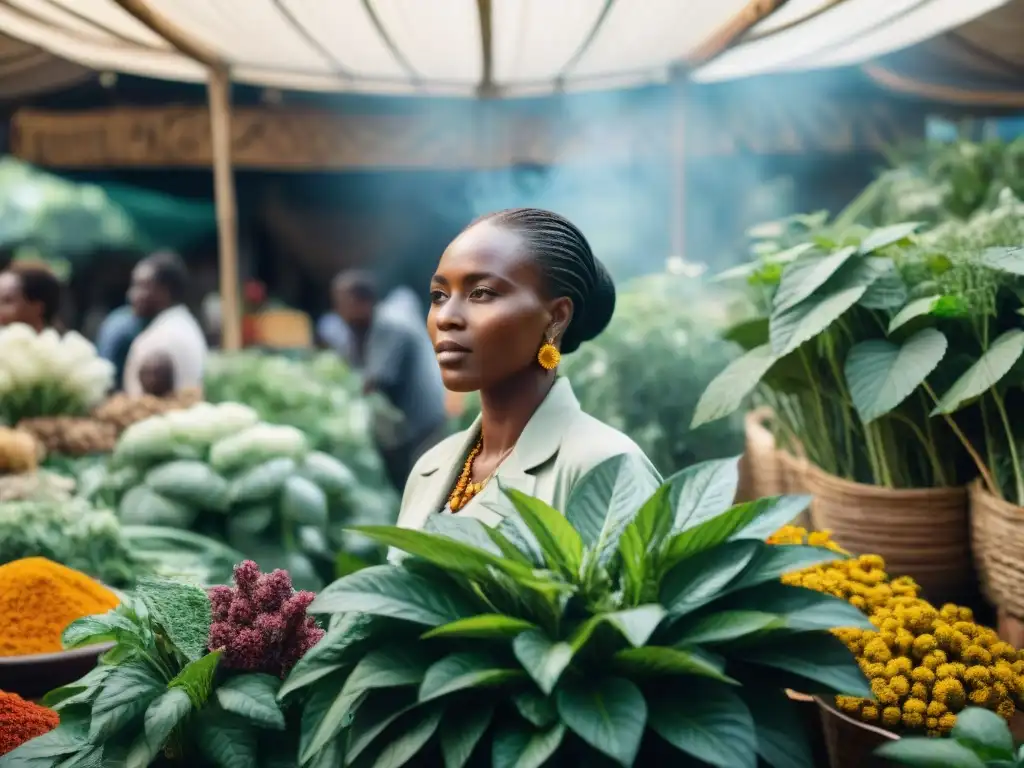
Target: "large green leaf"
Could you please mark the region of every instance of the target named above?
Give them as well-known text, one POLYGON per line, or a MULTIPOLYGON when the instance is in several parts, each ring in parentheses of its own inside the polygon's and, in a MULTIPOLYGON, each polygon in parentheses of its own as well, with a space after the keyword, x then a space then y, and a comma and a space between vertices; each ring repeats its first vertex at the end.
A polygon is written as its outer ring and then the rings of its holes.
POLYGON ((909 302, 897 312, 890 322, 888 328, 888 333, 892 333, 899 328, 905 325, 916 318, 931 314, 943 297, 941 294, 937 294, 919 298, 909 302))
POLYGON ((330 745, 338 742, 335 738, 342 728, 359 698, 341 694, 347 676, 346 672, 335 672, 311 688, 303 703, 299 746, 300 764, 305 765, 317 755, 322 755, 330 750, 330 745))
POLYGON ((1013 247, 992 247, 983 252, 980 259, 981 263, 990 268, 998 271, 1017 276, 1024 276, 1024 247, 1017 246, 1013 247))
POLYGON ((810 499, 800 496, 784 496, 780 497, 768 497, 738 504, 718 515, 687 528, 666 542, 665 563, 670 566, 681 560, 734 539, 750 539, 760 541, 768 534, 763 534, 764 529, 772 532, 789 523, 808 505, 810 499), (756 522, 757 528, 751 528, 756 522))
MULTIPOLYGON (((704 461, 690 466, 671 476, 665 483, 670 488, 668 500, 671 513, 671 533, 677 533, 718 515, 732 506, 739 480, 739 456, 725 459, 704 461)), ((664 525, 663 521, 647 521, 647 531, 659 530, 664 525)), ((644 537, 653 536, 653 532, 644 537)))
POLYGON ((400 735, 389 741, 374 762, 372 768, 400 768, 408 763, 427 743, 437 730, 444 713, 444 708, 435 707, 430 710, 419 711, 411 714, 400 735))
POLYGON ((565 517, 571 527, 578 531, 582 540, 593 553, 598 564, 605 566, 615 552, 624 529, 634 518, 643 504, 656 489, 653 482, 655 475, 649 468, 641 465, 640 460, 634 454, 621 454, 603 461, 585 474, 573 488, 566 505, 565 517))
POLYGON ((554 723, 557 718, 557 712, 551 699, 533 690, 526 690, 513 695, 512 699, 517 711, 524 719, 537 728, 544 728, 554 723))
POLYGON ((281 685, 281 679, 270 675, 250 673, 236 676, 217 687, 215 693, 217 701, 224 710, 238 715, 262 728, 276 730, 285 730, 284 715, 277 703, 277 693, 281 685))
POLYGON ((489 654, 471 651, 452 654, 436 662, 427 670, 419 689, 418 699, 421 703, 471 688, 490 687, 499 686, 523 677, 522 671, 504 668, 489 654))
POLYGON ((533 630, 519 634, 513 642, 513 649, 516 657, 530 676, 545 694, 550 695, 562 674, 572 660, 575 650, 569 643, 562 641, 554 641, 540 630, 533 630))
POLYGON ((179 687, 185 690, 196 709, 202 708, 212 693, 215 673, 223 652, 219 650, 207 654, 199 659, 186 665, 179 674, 168 683, 168 687, 172 688, 179 687))
POLYGON ((596 614, 584 622, 572 636, 570 644, 577 650, 583 646, 598 626, 605 624, 612 626, 634 647, 644 646, 666 615, 665 609, 659 604, 652 603, 619 611, 596 614))
POLYGON ((995 713, 980 707, 968 707, 959 714, 951 733, 952 738, 969 747, 989 760, 1000 759, 1009 760, 1013 759, 1014 740, 1007 722, 995 713))
POLYGON ((876 750, 875 754, 889 762, 913 768, 986 768, 986 764, 967 747, 952 739, 943 738, 905 737, 899 740, 887 742, 876 750))
POLYGON ((652 698, 649 716, 650 727, 660 736, 677 749, 707 764, 721 768, 756 768, 757 761, 755 727, 751 714, 744 702, 735 692, 721 686, 701 686, 688 690, 685 696, 652 698))
POLYGON ((944 356, 948 345, 945 336, 936 329, 924 328, 898 346, 886 340, 878 339, 861 342, 851 348, 845 364, 845 375, 851 398, 861 420, 866 424, 892 411, 916 390, 936 368, 944 356))
POLYGON ((982 395, 1001 381, 1021 357, 1024 352, 1024 330, 1012 329, 1004 333, 993 342, 988 349, 952 386, 942 397, 932 414, 948 414, 952 413, 971 400, 982 395))
POLYGON ((145 712, 143 729, 133 744, 128 756, 125 768, 146 768, 162 751, 165 743, 175 728, 182 723, 192 710, 192 704, 184 689, 175 688, 166 691, 150 703, 145 712))
MULTIPOLYGON (((744 656, 745 661, 773 668, 821 685, 834 693, 872 699, 873 695, 867 681, 848 648, 837 638, 827 634, 814 633, 803 635, 788 636, 781 640, 749 650, 744 656)), ((801 689, 800 682, 794 681, 790 688, 801 689)))
POLYGON ((360 659, 368 646, 379 634, 379 630, 390 620, 364 613, 337 614, 338 621, 331 622, 324 637, 300 659, 292 669, 278 693, 279 699, 283 699, 293 692, 310 684, 360 659))
POLYGON ((166 683, 155 676, 152 670, 147 666, 131 663, 115 668, 105 679, 100 693, 93 705, 89 738, 92 743, 99 743, 111 737, 145 712, 151 702, 166 690, 166 683))
POLYGON ((671 503, 674 487, 670 482, 661 486, 650 499, 646 501, 635 518, 625 529, 619 541, 619 550, 624 594, 627 604, 638 604, 645 596, 645 589, 655 568, 654 555, 670 530, 673 520, 673 511, 671 503))
POLYGON ((370 652, 354 667, 345 684, 345 690, 351 692, 379 688, 387 688, 420 684, 431 664, 431 657, 426 653, 426 649, 409 643, 394 643, 370 652))
POLYGON ((416 708, 415 694, 402 689, 388 689, 370 693, 356 711, 348 731, 348 746, 346 752, 346 762, 351 765, 390 725, 403 715, 416 708))
POLYGON ((722 660, 704 652, 694 649, 654 646, 647 646, 640 648, 630 648, 617 652, 614 657, 616 667, 632 676, 663 680, 666 675, 685 675, 709 678, 721 682, 738 685, 739 683, 725 674, 722 660))
POLYGON ((641 692, 632 682, 619 678, 604 678, 598 680, 576 681, 571 685, 561 686, 555 700, 562 722, 584 741, 622 766, 632 766, 636 758, 647 722, 647 705, 641 692))
POLYGON ((447 515, 432 515, 428 517, 424 529, 427 533, 435 533, 499 556, 504 553, 488 532, 488 527, 478 520, 469 516, 447 515))
POLYGON ((859 252, 864 255, 880 249, 899 242, 907 238, 922 225, 918 222, 902 222, 873 230, 861 241, 859 252))
POLYGON ((80 618, 69 624, 62 634, 62 645, 68 649, 108 642, 124 643, 143 648, 147 647, 151 636, 146 629, 126 616, 113 610, 106 613, 80 618))
POLYGON ((143 579, 135 586, 134 595, 144 603, 150 614, 151 620, 161 628, 166 636, 185 657, 194 662, 206 655, 212 615, 211 603, 205 591, 194 585, 174 581, 143 579))
POLYGON ((748 351, 754 348, 768 343, 768 317, 756 317, 738 322, 721 332, 721 337, 726 340, 734 342, 748 351))
POLYGON ((772 344, 768 343, 754 348, 729 363, 708 385, 699 399, 689 428, 694 429, 700 426, 732 414, 741 407, 778 358, 773 351, 772 344))
POLYGON ((565 516, 541 500, 529 496, 511 488, 501 488, 513 505, 523 521, 532 533, 542 549, 548 567, 553 571, 560 572, 569 578, 577 578, 582 567, 584 546, 581 536, 565 516))
POLYGON ((558 723, 544 730, 535 730, 514 722, 495 735, 492 751, 492 768, 541 768, 556 753, 564 738, 566 730, 565 725, 558 723))
POLYGON ((815 547, 804 545, 771 545, 765 544, 759 551, 740 578, 730 585, 730 590, 756 586, 763 583, 776 581, 786 574, 836 560, 844 559, 844 556, 823 547, 815 547))
POLYGON ((774 582, 770 582, 734 593, 725 602, 724 607, 736 610, 755 610, 776 615, 786 629, 794 631, 809 631, 854 628, 868 630, 877 630, 864 613, 844 599, 810 589, 774 582))
POLYGON ((847 286, 830 291, 826 290, 812 296, 800 304, 782 312, 772 314, 770 324, 771 349, 777 357, 783 357, 825 330, 859 301, 865 293, 869 282, 847 286))
POLYGON ((29 740, 14 750, 0 757, 0 768, 50 768, 61 763, 61 758, 72 756, 80 751, 88 748, 88 712, 84 711, 80 716, 73 718, 62 715, 60 725, 53 730, 29 740))
POLYGON ((480 614, 437 627, 428 631, 421 636, 422 639, 439 638, 513 638, 521 632, 536 628, 534 623, 502 614, 480 614))
POLYGON ((890 258, 868 257, 865 261, 879 273, 877 279, 871 282, 860 301, 860 305, 874 310, 896 311, 906 303, 908 296, 908 288, 894 262, 890 258))
POLYGON ((716 610, 706 615, 696 617, 675 628, 672 639, 679 645, 711 645, 736 641, 759 633, 782 628, 785 624, 780 617, 774 614, 756 610, 716 610))
POLYGON ((400 567, 384 564, 363 569, 330 584, 314 600, 308 609, 312 613, 345 613, 362 611, 374 615, 391 617, 429 626, 437 626, 480 613, 477 607, 462 594, 445 585, 400 567))
POLYGON ((730 540, 743 539, 755 539, 762 542, 785 525, 792 523, 810 504, 812 499, 810 495, 801 494, 776 497, 766 497, 763 505, 755 505, 752 509, 745 511, 743 515, 750 513, 755 515, 749 523, 744 524, 734 533, 730 536, 730 540))
POLYGON ((856 254, 856 247, 844 247, 831 254, 824 256, 813 255, 801 258, 789 264, 783 271, 779 286, 773 300, 773 312, 781 312, 795 306, 809 297, 824 284, 845 264, 856 254))
POLYGON ((730 542, 707 550, 682 560, 666 574, 661 586, 660 602, 668 611, 671 618, 676 619, 699 608, 721 596, 730 583, 739 576, 754 559, 764 543, 752 540, 730 542))
POLYGON ((215 768, 250 768, 259 764, 258 755, 258 742, 255 732, 242 718, 213 708, 202 713, 197 722, 196 732, 198 746, 203 754, 215 768))
POLYGON ((739 691, 753 717, 757 741, 757 751, 766 763, 774 768, 816 768, 801 714, 796 710, 798 706, 783 691, 749 686, 739 691))
POLYGON ((439 740, 445 768, 464 768, 469 761, 493 720, 495 705, 493 701, 485 700, 466 705, 458 709, 448 709, 447 716, 441 723, 439 734, 439 740))

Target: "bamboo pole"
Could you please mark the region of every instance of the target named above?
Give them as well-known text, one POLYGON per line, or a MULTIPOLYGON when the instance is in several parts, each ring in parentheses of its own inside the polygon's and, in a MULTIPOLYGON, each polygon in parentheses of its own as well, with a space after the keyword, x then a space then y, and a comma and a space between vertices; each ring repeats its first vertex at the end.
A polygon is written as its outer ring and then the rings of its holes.
POLYGON ((239 296, 237 224, 237 207, 232 165, 230 123, 231 112, 229 64, 219 54, 201 41, 197 40, 143 0, 114 0, 116 4, 183 54, 206 66, 208 70, 208 87, 216 214, 219 243, 219 285, 221 298, 222 328, 221 347, 227 350, 238 350, 241 346, 241 320, 239 296))

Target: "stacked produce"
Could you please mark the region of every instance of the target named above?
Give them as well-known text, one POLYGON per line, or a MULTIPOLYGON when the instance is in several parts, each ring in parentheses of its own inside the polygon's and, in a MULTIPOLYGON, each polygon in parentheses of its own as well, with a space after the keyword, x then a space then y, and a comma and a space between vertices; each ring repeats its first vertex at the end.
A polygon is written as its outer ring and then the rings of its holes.
POLYGON ((328 537, 329 524, 347 522, 355 478, 347 467, 326 454, 310 450, 304 434, 296 428, 262 423, 253 409, 233 403, 204 404, 145 420, 129 427, 119 439, 106 474, 93 495, 116 506, 121 523, 191 529, 223 541, 266 567, 287 566, 297 583, 315 588, 322 584, 318 572, 331 575, 334 557, 328 537))
POLYGON ((110 363, 98 357, 94 346, 76 332, 68 332, 62 336, 50 328, 38 334, 26 325, 14 324, 0 329, 0 422, 14 425, 26 418, 67 415, 76 416, 83 415, 100 402, 112 385, 115 370, 110 363))
POLYGON ((247 351, 214 355, 208 361, 204 385, 205 396, 210 403, 237 402, 251 406, 264 422, 295 427, 306 436, 311 449, 331 455, 350 467, 358 480, 350 490, 354 505, 369 519, 393 521, 397 515, 398 500, 386 479, 371 433, 373 401, 363 396, 359 376, 349 369, 336 353, 321 353, 307 360, 247 351))
POLYGON ((118 435, 133 424, 151 417, 190 407, 202 402, 203 394, 200 389, 187 389, 173 394, 167 397, 159 397, 148 395, 131 396, 124 393, 116 393, 92 411, 92 417, 102 422, 112 425, 118 435))
POLYGON ((0 656, 17 656, 50 653, 62 650, 61 636, 67 626, 77 619, 108 611, 118 605, 119 599, 113 592, 84 574, 44 558, 33 557, 0 565, 0 614, 3 618, 4 630, 0 637, 0 656))
POLYGON ((199 588, 170 581, 145 581, 113 611, 74 622, 63 633, 64 646, 72 648, 116 638, 116 648, 101 658, 99 666, 72 685, 51 692, 43 702, 60 712, 60 726, 0 758, 1 768, 19 768, 26 765, 159 765, 248 767, 297 765, 298 733, 296 718, 288 718, 277 700, 283 666, 296 662, 323 634, 304 610, 313 595, 293 592, 287 572, 262 573, 250 562, 238 566, 235 589, 221 588, 209 595, 199 588))
POLYGON ((8 502, 32 500, 62 502, 70 500, 75 492, 76 483, 73 479, 49 472, 40 470, 39 472, 7 475, 0 474, 0 506, 8 502))
MULTIPOLYGON (((1024 654, 999 638, 994 630, 975 624, 971 609, 949 604, 938 609, 919 597, 919 587, 908 577, 889 577, 883 560, 875 554, 823 563, 782 576, 783 583, 804 587, 840 597, 865 612, 874 629, 839 629, 835 633, 855 655, 870 683, 874 699, 843 696, 836 697, 838 709, 867 722, 902 732, 920 732, 932 736, 948 734, 957 722, 956 714, 971 705, 990 709, 1008 721, 1024 700, 1024 654)), ((787 525, 768 540, 774 544, 825 546, 843 555, 842 550, 825 534, 787 525)))
POLYGON ((23 431, 0 427, 0 476, 11 474, 15 475, 34 472, 37 468, 40 450, 40 446, 31 435, 23 431))
POLYGON ((23 419, 17 424, 18 430, 31 435, 44 447, 48 456, 80 457, 108 453, 113 451, 117 438, 117 430, 113 425, 93 418, 62 416, 23 419))
POLYGON ((54 711, 23 699, 16 694, 0 691, 0 756, 5 755, 28 741, 51 731, 59 724, 59 715, 54 711))

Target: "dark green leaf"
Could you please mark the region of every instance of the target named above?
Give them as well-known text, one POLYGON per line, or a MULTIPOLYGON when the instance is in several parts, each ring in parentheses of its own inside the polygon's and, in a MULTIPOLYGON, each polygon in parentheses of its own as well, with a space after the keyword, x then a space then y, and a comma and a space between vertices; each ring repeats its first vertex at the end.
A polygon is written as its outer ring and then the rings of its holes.
POLYGON ((198 747, 204 756, 218 768, 251 768, 258 764, 258 741, 255 733, 244 720, 234 715, 215 709, 206 709, 197 720, 196 734, 198 747))
POLYGON ((579 575, 583 558, 583 540, 567 519, 559 512, 540 500, 526 495, 512 488, 501 488, 539 544, 544 555, 546 564, 550 570, 563 573, 567 577, 573 578, 579 575))
POLYGON ((145 712, 143 732, 137 737, 127 757, 126 768, 146 768, 161 752, 167 739, 178 725, 183 722, 192 710, 192 704, 185 691, 177 688, 168 690, 152 701, 145 712))
POLYGON ((167 684, 169 688, 181 688, 185 690, 196 709, 202 708, 212 692, 214 675, 222 653, 218 650, 210 653, 186 665, 178 675, 167 684))
POLYGON ((346 753, 346 760, 349 765, 358 758, 390 724, 417 706, 414 694, 404 689, 389 689, 378 691, 372 691, 357 709, 349 730, 348 747, 346 753))
POLYGON ((712 613, 691 620, 678 627, 673 634, 674 642, 683 645, 710 645, 735 641, 758 633, 784 628, 784 622, 776 615, 755 610, 716 610, 712 613))
POLYGON ((262 728, 284 731, 285 725, 284 715, 277 703, 277 694, 281 684, 281 679, 265 674, 251 674, 238 675, 230 679, 216 689, 217 701, 224 710, 240 716, 262 728))
POLYGON ((844 559, 843 555, 823 547, 816 547, 804 545, 767 545, 759 549, 758 553, 738 580, 729 586, 732 590, 750 587, 780 579, 783 575, 824 563, 844 559))
POLYGON ((291 693, 316 681, 358 660, 372 641, 389 626, 389 620, 363 613, 337 614, 339 621, 331 623, 324 637, 296 663, 278 693, 278 697, 282 700, 291 693))
POLYGON ((656 646, 647 646, 642 648, 630 648, 616 653, 614 657, 617 667, 633 675, 654 678, 660 678, 666 675, 690 675, 708 678, 730 684, 739 684, 724 673, 724 664, 717 658, 696 649, 673 648, 656 646))
POLYGON ((969 749, 953 739, 942 739, 919 737, 905 737, 895 741, 887 742, 877 749, 875 755, 889 761, 914 768, 985 768, 985 763, 969 749))
MULTIPOLYGON (((672 511, 671 532, 678 533, 719 515, 728 509, 733 503, 739 480, 739 456, 726 459, 705 461, 690 466, 671 476, 665 483, 670 487, 669 504, 672 511)), ((648 530, 659 530, 663 524, 659 520, 656 524, 648 523, 648 530)))
POLYGON ((879 276, 868 287, 860 301, 860 305, 870 309, 877 310, 893 311, 898 309, 906 303, 908 296, 908 288, 894 262, 889 258, 870 257, 865 260, 873 265, 879 272, 879 276))
POLYGON ((503 556, 530 568, 544 567, 544 559, 538 543, 529 532, 521 518, 514 515, 502 520, 497 527, 484 526, 485 531, 490 539, 500 550, 503 556))
POLYGON ((740 357, 729 363, 708 385, 702 394, 694 411, 690 426, 693 429, 736 412, 743 404, 775 362, 777 358, 770 343, 753 348, 740 357))
POLYGON ((494 702, 484 701, 455 710, 447 710, 448 716, 441 723, 439 737, 445 768, 464 768, 493 720, 494 702))
POLYGON ((720 686, 701 686, 680 697, 657 697, 652 700, 649 718, 651 728, 675 748, 710 765, 722 768, 756 768, 757 760, 754 721, 744 701, 734 692, 720 686))
POLYGON ((70 755, 88 747, 88 714, 83 717, 70 719, 62 715, 61 722, 58 727, 21 745, 16 749, 0 757, 0 768, 51 768, 63 756, 70 755))
POLYGON ((785 628, 795 631, 811 631, 843 628, 876 629, 864 613, 843 599, 813 590, 774 582, 769 582, 756 587, 737 592, 727 600, 727 607, 742 610, 760 610, 774 615, 781 619, 785 628))
POLYGON ((636 517, 625 529, 619 541, 619 553, 627 604, 636 604, 644 598, 644 588, 654 568, 653 555, 661 545, 673 522, 672 502, 674 487, 670 482, 664 484, 644 503, 636 517))
POLYGON ((656 489, 656 474, 634 454, 621 454, 605 460, 586 473, 574 486, 566 505, 565 516, 570 528, 575 529, 596 558, 596 564, 603 566, 608 563, 616 550, 623 531, 636 515, 643 504, 656 489))
POLYGON ((411 715, 401 734, 388 742, 373 764, 373 768, 400 768, 413 758, 431 738, 437 730, 444 713, 444 708, 433 707, 430 711, 417 712, 411 715))
POLYGON ((513 702, 520 715, 535 727, 542 728, 549 726, 557 719, 557 713, 551 699, 531 690, 513 695, 513 702))
POLYGON ((51 691, 44 696, 41 703, 46 707, 60 711, 66 707, 78 704, 91 703, 99 694, 104 680, 115 667, 104 665, 98 665, 84 676, 74 683, 51 691))
POLYGON ((845 364, 845 375, 851 398, 862 422, 866 424, 892 411, 916 390, 936 368, 946 352, 947 340, 943 334, 932 328, 924 328, 898 346, 886 340, 877 339, 860 342, 851 348, 845 364))
POLYGON ((163 632, 189 661, 197 661, 206 654, 210 627, 212 620, 212 611, 210 601, 205 591, 197 586, 174 581, 141 579, 133 592, 145 604, 153 621, 160 626, 163 632))
POLYGON ((361 611, 380 616, 387 616, 430 626, 438 626, 481 612, 461 594, 451 589, 440 589, 438 583, 423 576, 393 565, 379 565, 364 569, 333 582, 320 593, 309 607, 311 613, 345 613, 361 611))
POLYGON ((718 598, 735 578, 740 576, 765 544, 751 540, 729 542, 703 551, 684 560, 670 570, 662 582, 660 603, 668 610, 670 617, 678 618, 718 598))
POLYGON ((492 768, 540 768, 556 753, 564 738, 566 727, 559 723, 546 730, 533 730, 519 723, 511 723, 496 734, 493 744, 492 755, 492 768))
POLYGON ((140 647, 146 647, 145 631, 141 626, 115 611, 110 611, 104 614, 89 616, 76 620, 67 626, 62 635, 62 644, 68 649, 109 642, 125 642, 140 647))
POLYGON ((569 642, 575 653, 584 645, 597 627, 602 624, 607 624, 615 628, 632 646, 637 647, 645 644, 666 615, 665 609, 660 604, 647 604, 635 608, 612 612, 596 614, 584 622, 573 634, 569 642))
POLYGON ((980 707, 968 707, 959 713, 951 735, 955 740, 977 752, 987 759, 1012 759, 1014 744, 1010 729, 1006 721, 998 715, 980 707))
POLYGON ((344 724, 349 713, 347 699, 339 706, 338 701, 346 698, 339 694, 346 679, 346 672, 335 672, 317 684, 311 687, 302 709, 299 749, 300 763, 305 764, 315 754, 322 754, 330 750, 332 745, 338 742, 337 736, 344 724))
POLYGON ((762 531, 767 528, 770 534, 788 523, 809 503, 809 496, 783 496, 763 498, 738 504, 717 516, 690 527, 675 536, 667 542, 665 556, 666 568, 682 560, 735 539, 763 541, 762 531))
POLYGON ((856 254, 857 248, 846 247, 828 255, 811 255, 800 258, 787 265, 783 270, 779 286, 773 300, 773 312, 781 312, 793 307, 809 297, 824 284, 847 262, 856 254))
POLYGON ((575 651, 569 643, 553 641, 540 630, 532 630, 518 635, 513 642, 513 648, 516 658, 545 694, 550 695, 559 679, 571 661, 575 651))
MULTIPOLYGON (((773 668, 822 685, 835 693, 873 699, 868 682, 848 648, 838 639, 829 634, 813 634, 788 636, 778 642, 752 648, 744 654, 744 661, 773 668)), ((802 689, 798 680, 788 686, 797 690, 802 689)))
POLYGON ((489 654, 473 651, 454 653, 433 664, 427 671, 420 686, 418 700, 422 703, 470 688, 487 687, 494 687, 522 677, 522 671, 504 668, 489 654))
POLYGON ((630 681, 619 678, 604 678, 599 680, 582 681, 560 687, 556 699, 556 706, 563 723, 589 745, 624 766, 632 766, 636 758, 647 722, 647 705, 639 689, 630 681))
POLYGON ((797 709, 798 706, 817 706, 816 704, 800 705, 791 700, 782 690, 762 690, 748 686, 739 691, 753 717, 757 739, 757 753, 773 768, 816 768, 801 714, 797 709))
POLYGON ((417 685, 421 683, 431 663, 431 658, 426 654, 426 649, 407 643, 389 645, 368 653, 355 667, 345 683, 345 691, 354 692, 370 689, 417 685))
POLYGON ((512 638, 524 631, 537 628, 533 623, 503 614, 480 614, 480 615, 458 620, 432 629, 421 635, 421 639, 458 637, 467 638, 512 638))
POLYGON ((165 682, 155 677, 150 668, 135 664, 131 664, 116 668, 105 678, 101 692, 93 705, 89 738, 93 743, 108 739, 142 714, 153 700, 165 691, 165 682))
POLYGON ((763 505, 756 504, 740 513, 740 522, 748 511, 754 514, 754 520, 740 527, 729 539, 752 539, 763 541, 785 525, 790 524, 808 507, 811 502, 812 497, 808 495, 786 495, 766 498, 763 505))

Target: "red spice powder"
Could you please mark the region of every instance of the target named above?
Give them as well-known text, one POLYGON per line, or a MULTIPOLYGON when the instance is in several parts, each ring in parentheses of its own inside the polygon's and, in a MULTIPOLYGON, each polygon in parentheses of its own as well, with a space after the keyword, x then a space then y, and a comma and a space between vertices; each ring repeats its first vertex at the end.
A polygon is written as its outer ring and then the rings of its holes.
POLYGON ((0 755, 5 755, 29 740, 53 730, 59 723, 59 716, 56 712, 23 699, 18 695, 0 691, 0 755))

